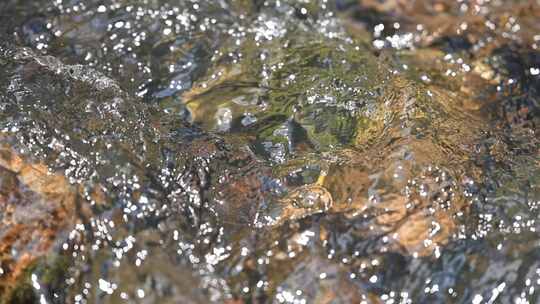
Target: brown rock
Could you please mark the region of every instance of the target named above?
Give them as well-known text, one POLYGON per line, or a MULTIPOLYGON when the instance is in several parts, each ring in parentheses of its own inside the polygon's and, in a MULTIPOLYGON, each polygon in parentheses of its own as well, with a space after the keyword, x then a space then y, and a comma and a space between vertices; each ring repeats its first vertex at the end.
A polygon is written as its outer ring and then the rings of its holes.
POLYGON ((0 294, 8 294, 19 280, 28 266, 32 264, 35 260, 49 251, 54 244, 57 234, 75 221, 75 206, 78 195, 76 188, 68 183, 67 179, 61 175, 49 172, 46 166, 41 163, 33 163, 16 154, 11 148, 4 144, 0 148, 0 266, 3 272, 0 278, 0 294))

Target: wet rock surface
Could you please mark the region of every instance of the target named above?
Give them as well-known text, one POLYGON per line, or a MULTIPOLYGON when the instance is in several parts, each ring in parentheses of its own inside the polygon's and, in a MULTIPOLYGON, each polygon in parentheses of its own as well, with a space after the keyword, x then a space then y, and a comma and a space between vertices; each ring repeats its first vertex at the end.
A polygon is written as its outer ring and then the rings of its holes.
POLYGON ((3 281, 1 289, 3 294, 9 295, 12 288, 14 288, 28 266, 42 255, 46 255, 53 247, 55 238, 71 223, 75 220, 77 192, 67 181, 63 176, 49 173, 47 167, 42 164, 35 164, 27 163, 11 150, 9 146, 3 145, 1 153, 2 160, 1 169, 2 204, 1 259, 3 281))
POLYGON ((539 142, 537 132, 540 73, 535 3, 486 1, 217 1, 10 1, 0 4, 0 133, 0 303, 449 303, 537 302, 540 266, 538 262, 539 142))

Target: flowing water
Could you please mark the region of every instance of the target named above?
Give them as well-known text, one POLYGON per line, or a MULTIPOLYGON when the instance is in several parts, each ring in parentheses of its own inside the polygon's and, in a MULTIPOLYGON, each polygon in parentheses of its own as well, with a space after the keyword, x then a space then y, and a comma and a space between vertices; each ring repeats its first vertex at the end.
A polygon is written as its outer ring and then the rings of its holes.
POLYGON ((540 122, 540 2, 512 0, 403 1, 397 0, 2 0, 0 10, 0 303, 513 303, 540 303, 540 139, 537 128, 540 122))

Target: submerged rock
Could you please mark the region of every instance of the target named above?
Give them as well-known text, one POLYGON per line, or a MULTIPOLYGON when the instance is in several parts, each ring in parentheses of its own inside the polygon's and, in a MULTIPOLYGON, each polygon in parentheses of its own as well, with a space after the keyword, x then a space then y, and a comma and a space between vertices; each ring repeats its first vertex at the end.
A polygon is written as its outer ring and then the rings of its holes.
POLYGON ((41 257, 49 254, 58 245, 55 241, 58 235, 63 233, 77 222, 77 215, 80 211, 80 206, 78 206, 79 194, 76 187, 72 186, 64 176, 49 172, 48 168, 42 163, 34 163, 23 158, 3 142, 0 151, 0 185, 1 189, 0 204, 0 292, 4 296, 4 300, 9 301, 12 292, 24 277, 28 268, 41 257))
POLYGON ((218 58, 212 71, 225 71, 205 78, 183 95, 183 101, 191 112, 192 121, 211 131, 218 128, 213 115, 224 108, 232 109, 233 123, 249 111, 258 121, 248 126, 232 128, 225 133, 241 134, 253 138, 254 147, 261 146, 259 155, 287 167, 289 163, 298 162, 321 168, 317 182, 301 186, 274 203, 270 202, 266 213, 260 213, 260 225, 277 225, 322 213, 338 213, 352 218, 373 214, 373 233, 390 235, 397 248, 403 248, 410 254, 428 255, 447 242, 458 229, 458 216, 467 212, 471 200, 464 195, 462 184, 475 179, 480 170, 470 159, 475 155, 475 144, 489 124, 475 111, 463 111, 461 102, 454 93, 442 87, 428 86, 408 76, 392 73, 395 63, 382 56, 378 58, 361 42, 338 38, 328 38, 314 31, 302 33, 301 37, 291 30, 285 35, 251 45, 249 38, 241 48, 244 57, 237 62, 218 58), (299 149, 298 138, 293 136, 295 130, 302 130, 308 144, 299 149), (278 159, 268 145, 283 145, 284 150, 278 159), (430 177, 435 172, 443 176, 430 177), (313 153, 323 153, 313 158, 313 153))
MULTIPOLYGON (((514 73, 538 61, 533 52, 518 55, 505 48, 488 50, 470 66, 444 53, 472 52, 479 37, 419 37, 418 46, 430 46, 417 50, 408 35, 373 44, 367 32, 353 23, 344 25, 336 18, 333 3, 301 1, 134 2, 129 0, 118 2, 93 2, 88 6, 55 2, 41 16, 22 21, 17 36, 0 45, 0 124, 2 149, 0 155, 0 299, 7 293, 36 295, 20 301, 45 299, 53 303, 131 301, 257 303, 278 302, 353 303, 362 301, 409 300, 409 296, 422 302, 469 301, 476 285, 481 285, 491 295, 492 285, 476 281, 470 270, 496 268, 501 259, 511 268, 528 262, 525 258, 513 264, 514 251, 528 251, 534 259, 538 188, 538 142, 535 138, 537 119, 537 79, 530 73, 514 73), (524 242, 502 254, 499 247, 515 231, 527 231, 524 242), (518 83, 519 96, 496 87, 510 81, 518 83), (478 257, 486 247, 492 256, 488 267, 478 257), (453 75, 450 66, 458 64, 469 73, 453 75), (40 50, 34 37, 46 31, 40 50)), ((390 12, 385 20, 400 21, 391 15, 402 6, 366 1, 376 11, 390 12)), ((398 25, 386 26, 383 34, 397 32, 398 25)), ((454 6, 433 6, 437 11, 453 10, 454 6)))

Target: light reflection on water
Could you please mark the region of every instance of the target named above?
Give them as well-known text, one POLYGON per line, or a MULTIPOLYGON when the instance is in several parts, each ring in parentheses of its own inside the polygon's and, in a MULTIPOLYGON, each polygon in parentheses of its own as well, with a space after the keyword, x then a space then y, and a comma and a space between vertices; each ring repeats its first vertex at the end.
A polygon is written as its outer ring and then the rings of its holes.
POLYGON ((537 303, 540 278, 538 223, 538 110, 540 54, 536 52, 535 9, 521 15, 498 3, 462 1, 401 7, 388 0, 385 6, 376 1, 164 1, 56 1, 24 4, 8 0, 0 9, 15 17, 0 22, 5 40, 0 45, 1 86, 2 194, 0 241, 0 291, 18 300, 48 303, 205 303, 210 302, 243 303, 497 303, 537 303), (15 271, 28 254, 29 287, 14 289, 8 284, 23 275, 15 271), (14 226, 30 236, 16 241, 8 238, 14 226), (505 10, 516 16, 502 18, 505 10))

